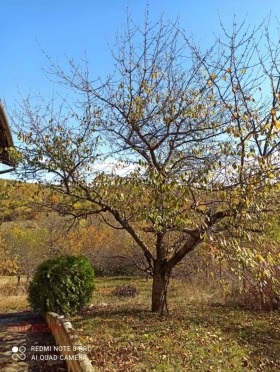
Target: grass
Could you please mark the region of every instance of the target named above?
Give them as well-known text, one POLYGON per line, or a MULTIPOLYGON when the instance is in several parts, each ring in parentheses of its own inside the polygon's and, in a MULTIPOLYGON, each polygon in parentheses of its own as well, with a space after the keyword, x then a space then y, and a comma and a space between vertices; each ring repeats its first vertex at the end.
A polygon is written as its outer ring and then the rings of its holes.
POLYGON ((151 281, 147 282, 143 279, 125 278, 97 278, 96 283, 96 289, 91 306, 86 309, 76 316, 70 319, 77 330, 83 344, 92 348, 89 354, 94 366, 97 371, 211 371, 219 372, 234 371, 280 371, 280 337, 279 312, 255 312, 235 309, 211 304, 211 300, 216 294, 197 289, 183 281, 174 280, 171 284, 169 292, 169 306, 171 315, 162 319, 149 311, 150 303, 151 281), (137 286, 139 293, 135 298, 118 298, 112 294, 115 287, 124 284, 137 286))
MULTIPOLYGON (((279 312, 249 311, 217 304, 223 302, 219 288, 210 283, 200 283, 199 288, 184 281, 172 280, 169 290, 169 304, 170 316, 161 318, 150 312, 151 279, 119 278, 97 278, 95 290, 91 305, 77 315, 70 318, 83 344, 92 348, 89 354, 96 371, 121 371, 125 372, 136 371, 199 371, 231 372, 246 371, 280 371, 280 335, 279 312), (117 298, 113 293, 115 287, 127 284, 136 286, 139 294, 134 298, 117 298)), ((5 313, 26 310, 28 306, 26 291, 25 280, 18 286, 16 277, 0 277, 0 311, 5 313)))
POLYGON ((28 305, 26 289, 26 279, 22 277, 20 285, 17 284, 17 277, 13 276, 2 276, 0 279, 0 299, 1 297, 0 306, 0 313, 5 313, 21 311, 27 309, 29 305, 28 305))

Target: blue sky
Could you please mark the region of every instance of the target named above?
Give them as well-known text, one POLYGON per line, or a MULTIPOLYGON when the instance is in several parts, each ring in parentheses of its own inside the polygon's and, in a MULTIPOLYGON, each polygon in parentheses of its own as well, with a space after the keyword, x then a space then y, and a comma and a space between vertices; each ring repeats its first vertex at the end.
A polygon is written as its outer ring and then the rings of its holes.
MULTIPOLYGON (((16 0, 0 0, 0 12, 1 16, 0 31, 1 56, 0 61, 0 99, 5 101, 7 114, 14 105, 18 96, 19 89, 24 95, 30 92, 41 93, 48 96, 56 88, 46 77, 42 70, 48 66, 48 62, 40 47, 52 58, 58 60, 62 65, 66 62, 65 55, 72 57, 77 61, 87 52, 92 76, 103 75, 112 71, 112 60, 110 54, 109 46, 114 44, 116 32, 122 32, 125 21, 125 11, 127 6, 134 21, 139 24, 143 24, 146 0, 16 0)), ((182 0, 149 0, 150 18, 156 21, 163 11, 166 18, 173 20, 179 15, 181 24, 188 34, 192 34, 197 43, 203 47, 211 45, 214 39, 213 34, 220 34, 219 16, 226 27, 230 27, 234 13, 241 22, 246 16, 247 22, 253 25, 259 24, 271 11, 272 16, 278 15, 279 7, 279 0, 272 0, 268 2, 261 0, 202 0, 198 1, 182 0)))
MULTIPOLYGON (((1 15, 0 32, 1 55, 0 62, 0 98, 6 101, 7 107, 12 106, 18 95, 18 88, 25 94, 30 90, 47 94, 53 89, 41 69, 47 66, 47 61, 40 48, 44 49, 52 58, 56 58, 63 63, 65 54, 78 60, 87 51, 92 75, 103 74, 111 70, 111 60, 108 44, 112 45, 117 31, 121 32, 125 19, 125 10, 128 6, 134 20, 140 24, 143 20, 146 1, 137 0, 0 0, 0 11, 1 15)), ((248 23, 257 24, 271 11, 274 16, 279 10, 279 2, 275 0, 267 2, 260 0, 207 0, 194 1, 186 0, 150 0, 150 15, 155 21, 163 11, 167 18, 173 19, 179 14, 182 25, 188 33, 193 33, 196 41, 203 46, 211 44, 214 33, 219 33, 219 15, 223 21, 225 25, 230 25, 234 11, 241 21, 247 16, 248 23)))

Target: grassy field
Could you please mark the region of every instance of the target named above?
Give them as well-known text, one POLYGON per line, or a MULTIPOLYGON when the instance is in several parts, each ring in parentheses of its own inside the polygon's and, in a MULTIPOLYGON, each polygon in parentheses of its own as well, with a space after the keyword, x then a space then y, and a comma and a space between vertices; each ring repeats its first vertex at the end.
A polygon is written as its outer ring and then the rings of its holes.
MULTIPOLYGON (((79 314, 70 318, 83 344, 93 348, 89 354, 96 371, 122 371, 126 372, 135 371, 213 371, 217 372, 260 371, 280 371, 280 331, 279 312, 247 311, 219 305, 217 299, 221 300, 219 292, 215 286, 206 284, 198 288, 184 281, 176 280, 171 281, 169 293, 169 303, 170 317, 160 318, 149 311, 150 306, 151 280, 127 278, 97 278, 95 290, 91 305, 79 314), (138 287, 138 295, 134 298, 118 298, 112 293, 116 287, 128 284, 138 287)), ((16 278, 2 277, 0 281, 0 311, 5 313, 26 310, 28 306, 25 289, 25 281, 18 287, 16 283, 16 278)))
POLYGON ((20 285, 17 285, 17 277, 2 276, 0 279, 0 299, 1 297, 0 306, 0 313, 16 312, 24 310, 28 308, 28 304, 26 292, 26 279, 22 278, 20 285))
POLYGON ((212 304, 211 299, 216 297, 214 293, 210 294, 205 291, 197 289, 182 281, 174 280, 170 287, 169 300, 170 316, 162 319, 149 312, 151 283, 143 279, 123 278, 97 278, 96 283, 96 290, 90 307, 71 319, 84 345, 93 347, 89 355, 98 371, 222 371, 280 371, 280 335, 279 312, 256 312, 240 310, 212 304), (120 298, 113 295, 115 287, 126 284, 135 285, 140 293, 134 298, 120 298))

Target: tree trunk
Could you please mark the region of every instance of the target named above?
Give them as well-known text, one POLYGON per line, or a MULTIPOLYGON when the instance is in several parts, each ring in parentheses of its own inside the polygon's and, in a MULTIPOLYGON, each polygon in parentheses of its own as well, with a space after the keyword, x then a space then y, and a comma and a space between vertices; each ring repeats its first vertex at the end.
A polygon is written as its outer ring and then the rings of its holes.
POLYGON ((153 277, 152 296, 152 312, 157 312, 161 317, 165 311, 168 315, 167 300, 167 290, 171 273, 171 269, 169 267, 166 260, 155 260, 153 277))

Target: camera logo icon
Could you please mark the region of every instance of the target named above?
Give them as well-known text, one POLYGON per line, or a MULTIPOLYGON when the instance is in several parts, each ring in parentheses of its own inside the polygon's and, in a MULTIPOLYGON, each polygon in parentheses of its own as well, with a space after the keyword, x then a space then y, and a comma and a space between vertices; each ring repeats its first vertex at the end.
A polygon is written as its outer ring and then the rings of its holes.
POLYGON ((15 360, 20 360, 22 361, 26 359, 26 347, 22 346, 19 347, 15 346, 12 349, 12 358, 15 360))

